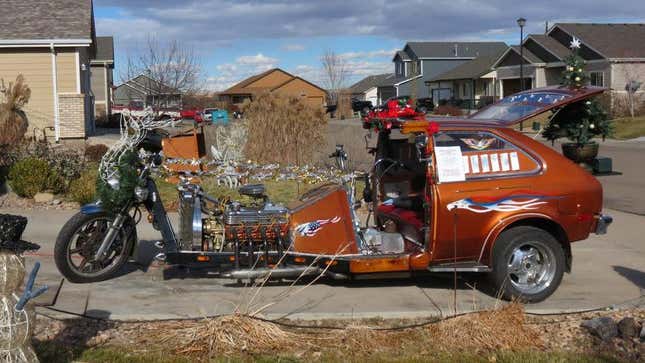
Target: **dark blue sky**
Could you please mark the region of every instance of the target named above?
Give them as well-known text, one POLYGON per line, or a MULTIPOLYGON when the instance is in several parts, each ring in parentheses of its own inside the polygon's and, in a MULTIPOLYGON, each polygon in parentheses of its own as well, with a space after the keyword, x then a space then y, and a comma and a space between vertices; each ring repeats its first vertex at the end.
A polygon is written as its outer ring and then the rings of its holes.
POLYGON ((314 82, 319 81, 320 55, 328 48, 346 57, 351 73, 351 82, 366 75, 393 71, 391 56, 409 40, 501 40, 510 43, 519 43, 519 30, 514 20, 521 16, 528 19, 526 32, 544 32, 545 22, 645 22, 645 0, 602 1, 592 0, 561 1, 459 0, 424 1, 420 0, 376 1, 343 0, 309 1, 281 0, 251 1, 217 0, 182 1, 158 0, 94 0, 98 35, 114 35, 116 43, 117 81, 128 56, 134 54, 148 36, 153 35, 160 39, 177 39, 195 48, 203 64, 208 88, 215 90, 222 89, 252 74, 277 66, 298 74, 314 82))

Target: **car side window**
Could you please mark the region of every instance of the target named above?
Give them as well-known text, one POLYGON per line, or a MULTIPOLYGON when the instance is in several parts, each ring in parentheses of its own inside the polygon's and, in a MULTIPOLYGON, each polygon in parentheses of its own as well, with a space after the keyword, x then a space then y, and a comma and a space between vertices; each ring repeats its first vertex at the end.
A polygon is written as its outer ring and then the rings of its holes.
POLYGON ((520 148, 508 141, 492 133, 484 131, 446 131, 437 133, 434 137, 435 147, 459 147, 461 151, 463 164, 466 180, 496 177, 521 175, 534 173, 539 170, 539 163, 520 148))

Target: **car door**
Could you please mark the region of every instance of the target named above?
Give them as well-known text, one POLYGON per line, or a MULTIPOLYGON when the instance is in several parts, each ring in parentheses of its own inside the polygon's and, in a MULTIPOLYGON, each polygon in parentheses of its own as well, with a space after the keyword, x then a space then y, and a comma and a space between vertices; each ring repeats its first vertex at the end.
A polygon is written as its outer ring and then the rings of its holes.
POLYGON ((515 202, 520 209, 523 202, 531 203, 532 178, 540 173, 543 167, 541 162, 530 153, 506 139, 504 135, 493 128, 480 130, 468 128, 442 130, 433 136, 436 173, 437 177, 434 184, 434 221, 432 253, 433 262, 451 261, 455 259, 459 261, 478 261, 483 243, 494 226, 503 218, 513 212, 515 202), (445 169, 456 170, 456 174, 446 176, 445 169), (451 158, 446 158, 441 155, 446 152, 451 152, 451 158))

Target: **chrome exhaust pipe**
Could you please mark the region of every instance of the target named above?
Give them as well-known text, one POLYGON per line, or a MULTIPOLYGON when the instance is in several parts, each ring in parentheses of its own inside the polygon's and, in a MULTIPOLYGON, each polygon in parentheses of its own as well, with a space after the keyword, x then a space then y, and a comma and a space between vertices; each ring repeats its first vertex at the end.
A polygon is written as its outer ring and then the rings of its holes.
POLYGON ((221 276, 225 278, 238 279, 260 279, 269 277, 270 278, 282 278, 317 275, 324 275, 336 279, 346 279, 347 275, 326 271, 320 267, 308 266, 292 266, 294 267, 268 268, 249 269, 239 270, 235 270, 223 273, 221 276))

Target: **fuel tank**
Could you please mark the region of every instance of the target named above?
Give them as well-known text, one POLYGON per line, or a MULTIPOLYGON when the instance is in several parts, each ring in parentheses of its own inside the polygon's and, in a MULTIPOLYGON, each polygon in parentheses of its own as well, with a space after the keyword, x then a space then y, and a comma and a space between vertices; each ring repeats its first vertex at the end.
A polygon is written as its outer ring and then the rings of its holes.
POLYGON ((337 254, 352 254, 358 252, 356 237, 353 227, 353 223, 347 194, 344 188, 339 185, 327 184, 311 190, 304 194, 299 201, 291 203, 288 207, 290 211, 289 227, 295 252, 332 255, 337 254))

